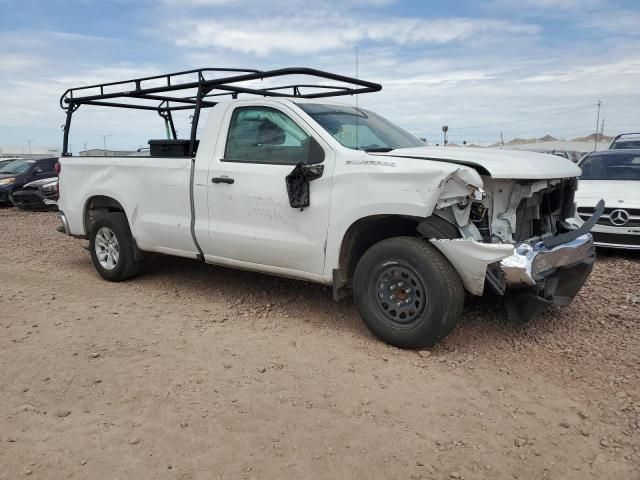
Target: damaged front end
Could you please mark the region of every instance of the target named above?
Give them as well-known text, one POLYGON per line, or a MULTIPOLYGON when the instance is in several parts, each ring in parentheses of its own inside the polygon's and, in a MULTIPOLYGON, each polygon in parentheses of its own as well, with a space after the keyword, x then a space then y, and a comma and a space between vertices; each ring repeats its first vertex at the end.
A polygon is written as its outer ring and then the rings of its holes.
POLYGON ((495 180, 485 177, 483 189, 473 186, 466 197, 446 198, 438 202, 433 217, 424 221, 417 230, 443 253, 458 272, 467 291, 475 295, 483 295, 486 286, 499 295, 504 295, 508 316, 518 321, 527 321, 552 305, 567 306, 585 282, 591 271, 595 260, 595 249, 590 230, 604 208, 603 202, 596 209, 596 220, 578 228, 568 220, 574 216, 574 194, 577 184, 576 179, 560 179, 535 181, 495 180), (443 221, 458 229, 458 236, 438 234, 447 230, 434 227, 443 221))

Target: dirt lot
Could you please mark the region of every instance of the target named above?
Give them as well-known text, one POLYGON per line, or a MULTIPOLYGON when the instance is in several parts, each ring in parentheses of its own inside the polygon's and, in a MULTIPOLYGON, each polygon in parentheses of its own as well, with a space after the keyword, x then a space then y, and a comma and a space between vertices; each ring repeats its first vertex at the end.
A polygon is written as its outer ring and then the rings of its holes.
POLYGON ((262 275, 203 265, 187 260, 154 256, 142 277, 119 285, 102 281, 93 270, 84 242, 57 234, 54 213, 25 213, 3 208, 0 219, 0 478, 175 478, 180 479, 243 478, 608 479, 640 479, 640 291, 640 255, 603 252, 588 284, 573 304, 520 327, 506 320, 502 306, 491 300, 469 300, 462 324, 432 352, 401 351, 380 343, 365 330, 350 300, 335 305, 327 288, 262 275))

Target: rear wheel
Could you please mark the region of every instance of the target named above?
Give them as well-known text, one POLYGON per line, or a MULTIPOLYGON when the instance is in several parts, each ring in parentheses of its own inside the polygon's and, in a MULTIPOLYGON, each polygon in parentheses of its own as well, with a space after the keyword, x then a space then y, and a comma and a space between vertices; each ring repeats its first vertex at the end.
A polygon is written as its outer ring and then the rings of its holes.
POLYGON ((110 281, 117 282, 125 280, 138 274, 140 269, 140 263, 135 261, 134 250, 134 243, 126 217, 123 213, 110 213, 96 219, 92 227, 90 237, 90 250, 93 266, 102 277, 110 281))
POLYGON ((440 251, 423 239, 411 237, 396 237, 379 242, 370 248, 359 261, 354 276, 354 300, 364 321, 373 334, 386 343, 402 348, 419 348, 433 345, 453 329, 461 316, 464 299, 464 291, 460 277, 440 251))

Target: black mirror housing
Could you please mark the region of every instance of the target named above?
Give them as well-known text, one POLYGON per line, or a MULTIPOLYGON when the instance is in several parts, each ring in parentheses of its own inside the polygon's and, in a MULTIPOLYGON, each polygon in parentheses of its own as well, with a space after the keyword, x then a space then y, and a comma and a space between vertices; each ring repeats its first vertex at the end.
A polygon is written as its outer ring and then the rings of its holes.
POLYGON ((293 208, 298 208, 302 210, 310 205, 310 189, 309 182, 321 177, 324 170, 324 165, 304 165, 300 162, 285 179, 290 205, 293 208))
POLYGON ((325 154, 324 150, 322 147, 312 136, 309 143, 308 153, 307 164, 316 164, 324 162, 325 154))

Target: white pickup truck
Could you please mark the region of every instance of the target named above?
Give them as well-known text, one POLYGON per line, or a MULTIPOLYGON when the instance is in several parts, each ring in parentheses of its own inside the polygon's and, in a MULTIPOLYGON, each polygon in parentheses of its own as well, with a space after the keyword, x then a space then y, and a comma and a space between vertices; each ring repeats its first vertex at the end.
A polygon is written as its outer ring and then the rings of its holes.
POLYGON ((89 239, 92 263, 100 275, 109 281, 121 281, 136 275, 148 252, 181 256, 213 264, 259 271, 333 286, 336 301, 351 294, 364 321, 377 338, 396 346, 410 349, 432 345, 452 330, 461 316, 465 292, 479 296, 488 291, 505 297, 509 314, 524 321, 552 305, 567 305, 586 281, 596 256, 590 231, 604 205, 599 205, 591 221, 579 227, 570 220, 574 217, 574 193, 581 170, 570 161, 552 155, 488 149, 427 147, 423 142, 371 111, 339 103, 326 98, 380 90, 380 85, 311 69, 296 68, 264 72, 206 69, 68 90, 60 101, 68 115, 59 177, 61 230, 70 235, 89 239), (172 139, 152 141, 150 157, 74 157, 66 154, 72 113, 83 104, 154 110, 164 118, 172 139), (190 140, 177 140, 171 113, 179 109, 193 109, 190 140), (302 76, 333 80, 337 85, 273 85, 274 79, 302 76), (207 125, 195 139, 201 109, 210 108, 207 125), (175 91, 196 90, 190 96, 175 97, 175 91), (196 81, 178 81, 193 74, 196 81))

